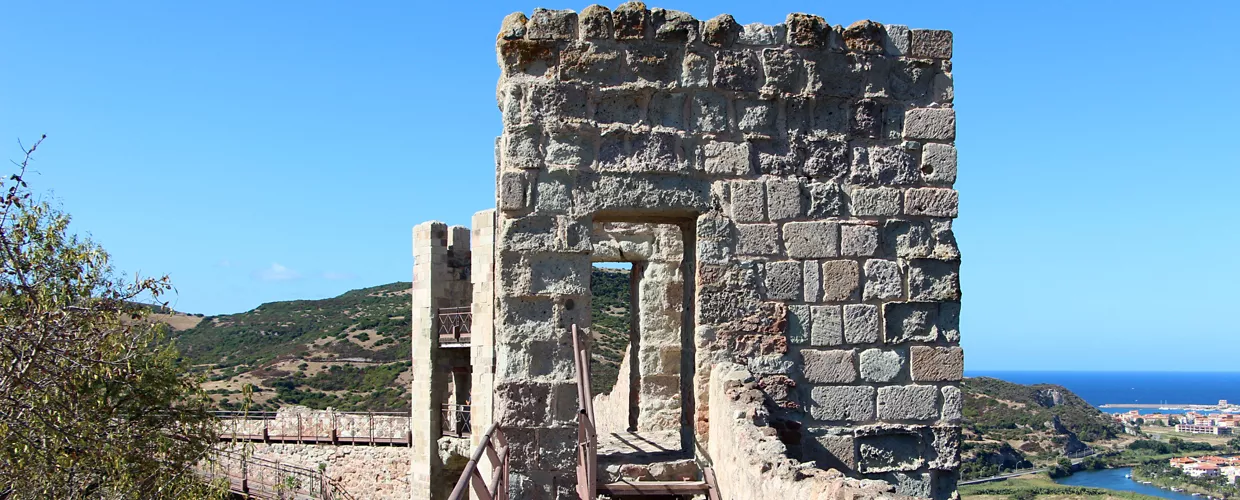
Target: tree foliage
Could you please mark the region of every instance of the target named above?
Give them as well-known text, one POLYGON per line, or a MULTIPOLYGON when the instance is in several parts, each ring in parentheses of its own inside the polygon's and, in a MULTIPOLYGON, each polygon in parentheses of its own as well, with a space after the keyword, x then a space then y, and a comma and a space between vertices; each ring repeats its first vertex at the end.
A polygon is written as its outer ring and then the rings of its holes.
POLYGON ((18 165, 17 173, 0 183, 0 352, 0 497, 23 498, 203 498, 220 492, 197 478, 192 467, 206 458, 216 434, 204 397, 194 380, 183 377, 174 348, 164 340, 162 328, 144 320, 149 309, 135 304, 138 299, 156 300, 171 289, 168 278, 123 280, 110 266, 108 254, 96 244, 69 232, 70 216, 33 197, 24 176, 39 139, 18 165))

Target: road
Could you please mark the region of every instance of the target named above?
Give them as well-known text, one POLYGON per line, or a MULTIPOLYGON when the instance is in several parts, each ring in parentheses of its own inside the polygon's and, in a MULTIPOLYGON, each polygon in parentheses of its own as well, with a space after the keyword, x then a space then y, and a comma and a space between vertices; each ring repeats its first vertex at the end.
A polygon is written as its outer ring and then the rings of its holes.
MULTIPOLYGON (((1043 468, 1025 469, 1013 471, 1003 474, 984 478, 961 481, 957 484, 961 486, 965 485, 974 484, 1003 480, 1032 474, 1036 474, 1048 471, 1048 468, 1043 468)), ((1080 464, 1086 457, 1071 459, 1073 465, 1080 464)))

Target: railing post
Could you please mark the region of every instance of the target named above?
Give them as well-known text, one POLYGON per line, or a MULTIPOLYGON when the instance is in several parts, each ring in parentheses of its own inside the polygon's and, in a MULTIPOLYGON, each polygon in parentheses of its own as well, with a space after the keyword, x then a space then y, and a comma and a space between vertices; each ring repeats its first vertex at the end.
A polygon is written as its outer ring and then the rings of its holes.
POLYGON ((374 416, 372 411, 368 412, 369 430, 369 437, 370 445, 374 446, 375 441, 374 440, 374 416))
POLYGON ((297 432, 298 430, 297 439, 297 443, 302 445, 302 423, 301 414, 298 414, 297 419, 297 432))

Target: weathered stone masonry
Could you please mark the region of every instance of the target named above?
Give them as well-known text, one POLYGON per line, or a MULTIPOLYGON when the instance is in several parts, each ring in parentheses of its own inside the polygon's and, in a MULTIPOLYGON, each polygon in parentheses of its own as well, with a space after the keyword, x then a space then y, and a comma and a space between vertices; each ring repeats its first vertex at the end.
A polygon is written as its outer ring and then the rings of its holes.
MULTIPOLYGON (((679 224, 687 243, 681 271, 690 288, 683 303, 686 320, 682 342, 685 426, 699 453, 730 448, 704 445, 729 436, 712 436, 710 374, 722 362, 747 368, 772 411, 762 423, 777 432, 789 455, 854 477, 884 480, 906 495, 945 497, 955 493, 963 358, 959 343, 959 257, 950 223, 957 214, 955 128, 951 71, 952 33, 861 21, 843 29, 813 15, 791 14, 781 26, 740 25, 726 15, 702 22, 686 14, 629 2, 613 11, 594 5, 581 12, 541 10, 506 17, 496 43, 502 74, 497 92, 505 130, 497 143, 498 175, 495 238, 494 415, 512 441, 513 498, 573 498, 576 402, 569 325, 589 326, 591 232, 596 222, 623 222, 679 224)), ((718 464, 738 463, 734 457, 704 457, 718 464)))

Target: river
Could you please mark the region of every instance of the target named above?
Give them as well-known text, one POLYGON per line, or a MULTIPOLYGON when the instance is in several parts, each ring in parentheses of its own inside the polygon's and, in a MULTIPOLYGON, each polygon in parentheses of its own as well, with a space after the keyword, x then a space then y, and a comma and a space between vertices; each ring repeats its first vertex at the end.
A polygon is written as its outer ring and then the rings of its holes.
POLYGON ((1131 468, 1120 468, 1118 469, 1110 469, 1082 471, 1067 477, 1055 479, 1057 483, 1065 485, 1091 487, 1133 492, 1146 495, 1175 500, 1201 500, 1205 497, 1194 497, 1187 494, 1174 492, 1149 485, 1145 485, 1124 476, 1131 473, 1131 468))

